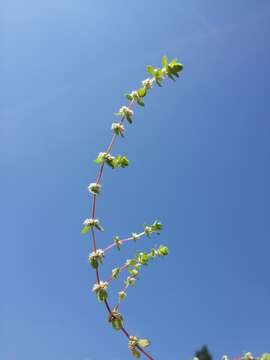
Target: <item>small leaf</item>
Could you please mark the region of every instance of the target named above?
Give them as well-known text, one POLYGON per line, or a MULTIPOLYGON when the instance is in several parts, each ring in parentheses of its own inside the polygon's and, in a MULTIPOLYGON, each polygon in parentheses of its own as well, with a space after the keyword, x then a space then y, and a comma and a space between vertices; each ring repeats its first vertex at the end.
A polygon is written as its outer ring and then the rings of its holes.
POLYGON ((113 328, 118 331, 121 330, 122 326, 122 323, 121 319, 115 318, 113 318, 112 323, 113 328))
POLYGON ((139 346, 143 347, 144 348, 150 346, 150 344, 151 344, 149 340, 145 339, 140 339, 138 342, 139 346))
POLYGON ((86 234, 89 230, 89 226, 86 226, 82 229, 81 234, 86 234))
POLYGON ((162 58, 162 64, 164 68, 166 68, 168 63, 167 58, 167 57, 165 54, 162 58))
POLYGON ((141 107, 145 106, 144 102, 140 99, 137 100, 138 105, 143 106, 141 107))
POLYGON ((125 94, 125 96, 127 100, 132 101, 133 99, 131 95, 129 94, 125 94))
POLYGON ((98 293, 98 298, 99 302, 103 302, 107 299, 108 295, 106 290, 105 289, 101 289, 98 293))
POLYGON ((132 124, 132 119, 128 114, 127 119, 130 124, 132 124))
POLYGON ((155 73, 154 71, 154 68, 152 66, 148 65, 147 68, 148 73, 150 73, 153 77, 155 73))
POLYGON ((136 358, 140 358, 141 356, 139 351, 135 349, 132 350, 132 355, 136 358))
POLYGON ((147 92, 145 87, 143 87, 138 90, 138 94, 140 97, 144 97, 145 96, 147 92))

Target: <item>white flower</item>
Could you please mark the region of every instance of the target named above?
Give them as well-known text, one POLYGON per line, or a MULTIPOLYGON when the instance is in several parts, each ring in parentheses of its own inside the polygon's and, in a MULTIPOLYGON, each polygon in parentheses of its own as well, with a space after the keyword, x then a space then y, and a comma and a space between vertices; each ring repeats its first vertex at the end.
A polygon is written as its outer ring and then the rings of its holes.
POLYGON ((88 191, 93 194, 95 195, 100 194, 101 185, 96 183, 90 183, 88 187, 88 191))
POLYGON ((143 82, 142 80, 142 84, 147 90, 151 88, 152 88, 154 80, 154 79, 147 78, 147 80, 146 78, 143 82))
POLYGON ((118 135, 122 135, 123 137, 124 130, 125 130, 123 125, 120 123, 113 123, 111 127, 111 129, 118 135))
POLYGON ((120 112, 123 116, 128 117, 132 117, 133 115, 133 110, 132 110, 126 106, 122 106, 119 111, 119 114, 120 112))
POLYGON ((132 95, 133 100, 137 101, 138 99, 139 101, 140 97, 137 91, 132 91, 130 95, 131 97, 132 95))
POLYGON ((139 239, 140 237, 137 233, 133 232, 135 233, 132 233, 132 239, 135 241, 139 239))
POLYGON ((89 227, 93 225, 94 225, 94 219, 90 219, 88 218, 86 219, 85 219, 83 223, 84 225, 89 227))
POLYGON ((89 260, 93 259, 102 260, 102 259, 104 256, 104 251, 101 249, 97 249, 97 250, 90 253, 89 256, 89 260))
POLYGON ((92 289, 93 292, 97 293, 101 290, 105 290, 107 289, 109 284, 108 283, 108 282, 99 281, 101 282, 98 285, 97 283, 95 284, 94 285, 92 289))

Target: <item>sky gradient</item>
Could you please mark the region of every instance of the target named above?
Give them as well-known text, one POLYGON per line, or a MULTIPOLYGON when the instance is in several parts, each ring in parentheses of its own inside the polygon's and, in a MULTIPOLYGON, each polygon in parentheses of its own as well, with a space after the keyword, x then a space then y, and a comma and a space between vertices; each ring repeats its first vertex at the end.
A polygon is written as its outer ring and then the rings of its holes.
MULTIPOLYGON (((89 238, 80 235, 83 220, 89 216, 91 202, 86 186, 95 179, 98 167, 91 162, 107 145, 111 136, 110 124, 117 119, 112 114, 126 103, 123 94, 136 89, 147 76, 145 65, 159 66, 163 54, 178 58, 186 67, 176 84, 167 79, 162 88, 155 88, 145 100, 146 107, 135 110, 134 123, 127 127, 126 138, 117 142, 114 153, 126 154, 130 161, 130 168, 117 170, 105 169, 102 196, 98 199, 97 215, 107 231, 98 235, 98 247, 105 247, 115 234, 124 237, 157 219, 164 223, 164 230, 161 236, 126 246, 121 253, 111 252, 102 269, 105 278, 111 269, 133 255, 137 249, 147 249, 158 243, 169 245, 170 257, 154 262, 144 270, 136 287, 131 289, 122 309, 127 329, 136 336, 149 338, 152 342, 150 350, 155 359, 188 360, 202 344, 207 344, 216 359, 225 353, 234 357, 248 350, 257 355, 270 350, 269 330, 270 318, 269 256, 270 212, 269 130, 270 52, 270 2, 265 0, 211 1, 180 0, 176 1, 67 1, 9 0, 1 4, 1 65, 0 134, 2 258, 0 264, 1 281, 0 312, 0 360, 125 360, 130 358, 126 339, 106 324, 106 312, 90 291, 95 279, 87 260, 91 245, 89 238)), ((111 289, 118 291, 121 281, 111 289)))

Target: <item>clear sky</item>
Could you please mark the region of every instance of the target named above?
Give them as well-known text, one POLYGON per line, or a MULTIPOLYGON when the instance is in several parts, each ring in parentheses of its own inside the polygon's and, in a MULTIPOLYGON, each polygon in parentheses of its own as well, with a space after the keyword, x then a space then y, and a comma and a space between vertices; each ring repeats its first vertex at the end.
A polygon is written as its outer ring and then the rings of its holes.
POLYGON ((91 240, 80 235, 82 222, 90 213, 90 201, 86 186, 95 179, 97 167, 91 162, 109 142, 114 112, 125 104, 124 93, 136 89, 146 76, 146 64, 159 65, 162 54, 178 58, 186 66, 181 78, 175 83, 168 80, 161 89, 155 88, 147 98, 145 109, 136 109, 133 126, 127 126, 127 136, 118 142, 114 153, 126 154, 130 161, 130 168, 113 171, 106 167, 102 195, 98 201, 97 214, 107 231, 97 237, 99 248, 111 243, 113 235, 127 236, 132 231, 141 231, 143 223, 151 223, 157 218, 165 224, 162 236, 129 245, 119 254, 115 251, 106 260, 102 270, 104 276, 138 249, 146 249, 160 243, 169 245, 171 252, 168 258, 155 261, 144 270, 136 287, 130 291, 122 309, 127 329, 132 333, 152 340, 151 352, 155 359, 186 360, 203 344, 207 344, 217 360, 224 352, 233 357, 249 350, 256 355, 270 350, 269 224, 270 200, 269 142, 270 88, 270 3, 266 0, 197 1, 193 0, 164 1, 84 0, 29 1, 9 0, 1 4, 1 118, 0 122, 1 210, 1 235, 0 360, 125 360, 130 358, 126 339, 107 325, 104 307, 98 303, 90 290, 94 282, 94 275, 87 261, 91 240))

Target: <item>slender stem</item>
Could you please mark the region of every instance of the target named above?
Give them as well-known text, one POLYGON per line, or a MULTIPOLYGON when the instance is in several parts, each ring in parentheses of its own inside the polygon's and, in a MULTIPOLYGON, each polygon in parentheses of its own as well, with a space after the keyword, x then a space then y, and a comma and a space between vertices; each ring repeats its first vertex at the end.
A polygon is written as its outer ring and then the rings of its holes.
MULTIPOLYGON (((132 237, 128 237, 130 238, 120 239, 119 241, 120 245, 121 245, 132 240, 134 241, 134 238, 132 237)), ((117 245, 115 242, 111 244, 110 245, 103 249, 104 253, 105 253, 111 249, 117 246, 117 245)), ((143 236, 145 233, 144 231, 138 234, 138 236, 139 238, 143 236)))
MULTIPOLYGON (((96 196, 94 193, 93 198, 91 216, 93 220, 95 218, 96 206, 96 196)), ((101 180, 103 173, 105 163, 103 162, 100 167, 100 169, 98 173, 96 183, 99 184, 101 180)), ((93 227, 91 227, 92 246, 94 251, 96 251, 96 243, 95 232, 93 227)), ((106 151, 107 155, 110 152, 116 140, 116 134, 114 134, 110 143, 106 151)), ((154 358, 153 358, 138 345, 137 346, 138 350, 142 353, 150 360, 154 360, 154 358)), ((96 272, 96 276, 97 282, 99 285, 100 281, 99 269, 97 267, 96 272)), ((105 305, 110 315, 111 313, 111 309, 109 305, 107 300, 105 300, 105 305)), ((122 326, 121 331, 129 338, 130 336, 126 329, 122 326)), ((131 109, 132 105, 133 105, 133 101, 127 106, 131 109)), ((120 123, 122 124, 124 121, 124 117, 122 117, 120 123)), ((125 241, 129 241, 131 239, 125 239, 125 241)))

